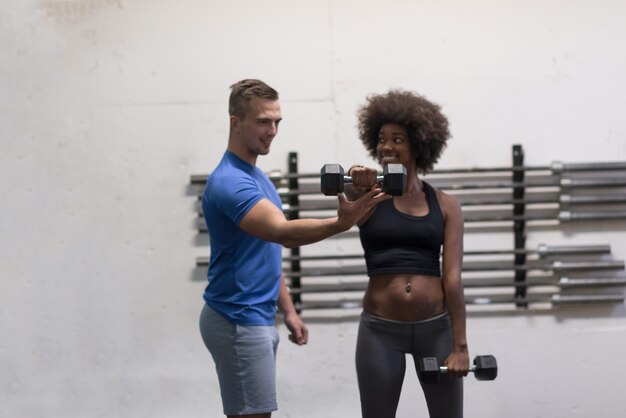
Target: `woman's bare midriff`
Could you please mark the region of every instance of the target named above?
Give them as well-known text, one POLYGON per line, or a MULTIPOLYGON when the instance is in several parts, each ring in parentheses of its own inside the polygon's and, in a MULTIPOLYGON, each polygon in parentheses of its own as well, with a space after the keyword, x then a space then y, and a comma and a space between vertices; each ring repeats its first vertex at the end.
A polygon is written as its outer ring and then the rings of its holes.
POLYGON ((441 278, 433 276, 396 274, 371 275, 363 301, 364 310, 374 315, 393 320, 406 321, 416 321, 428 319, 445 312, 445 301, 441 278))

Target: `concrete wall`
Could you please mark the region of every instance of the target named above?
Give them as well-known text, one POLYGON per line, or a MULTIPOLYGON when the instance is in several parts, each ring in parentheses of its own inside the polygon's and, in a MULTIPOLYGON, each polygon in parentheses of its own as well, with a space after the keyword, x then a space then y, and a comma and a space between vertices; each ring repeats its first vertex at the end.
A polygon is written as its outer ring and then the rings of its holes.
MULTIPOLYGON (((527 164, 626 160, 626 120, 623 115, 626 93, 626 3, 620 0, 480 1, 429 0, 409 1, 193 0, 2 0, 0 10, 0 418, 77 417, 216 417, 222 414, 213 365, 196 329, 204 283, 196 279, 195 258, 210 251, 194 228, 195 201, 188 186, 190 174, 208 173, 220 159, 226 144, 228 85, 244 77, 262 78, 281 91, 284 121, 270 155, 259 160, 262 169, 285 169, 287 152, 298 151, 302 171, 317 171, 324 162, 370 162, 356 137, 355 110, 368 94, 399 87, 418 91, 444 106, 454 136, 438 167, 509 165, 511 144, 524 144, 527 164)), ((494 383, 466 382, 466 417, 619 417, 626 408, 624 389, 626 330, 624 305, 531 313, 469 315, 468 334, 471 354, 495 353, 502 368, 494 383)), ((302 349, 289 343, 283 326, 278 368, 279 418, 358 417, 359 405, 353 361, 356 321, 310 324, 311 343, 302 349)), ((617 221, 528 234, 529 247, 541 243, 609 243, 616 258, 626 259, 626 223, 617 221)), ((427 416, 414 373, 408 373, 397 417, 427 416)), ((511 246, 511 234, 468 236, 468 247, 511 246)))

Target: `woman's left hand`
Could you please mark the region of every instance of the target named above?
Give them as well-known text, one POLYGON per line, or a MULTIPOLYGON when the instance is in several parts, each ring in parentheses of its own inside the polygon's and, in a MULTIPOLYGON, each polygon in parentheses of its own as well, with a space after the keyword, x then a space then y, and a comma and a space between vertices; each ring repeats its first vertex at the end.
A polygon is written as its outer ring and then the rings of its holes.
POLYGON ((449 375, 450 377, 459 378, 466 376, 469 370, 469 356, 467 350, 463 351, 453 352, 444 360, 444 365, 447 369, 446 375, 449 375))

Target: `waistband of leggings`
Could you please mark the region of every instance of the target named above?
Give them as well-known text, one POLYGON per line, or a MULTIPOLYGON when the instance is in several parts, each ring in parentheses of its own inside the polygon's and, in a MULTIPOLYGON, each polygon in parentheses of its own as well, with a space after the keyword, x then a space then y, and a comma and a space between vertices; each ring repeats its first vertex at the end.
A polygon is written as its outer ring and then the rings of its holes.
POLYGON ((415 325, 424 324, 430 322, 436 321, 442 318, 450 316, 447 310, 435 316, 423 320, 413 321, 405 321, 388 319, 383 317, 378 316, 366 311, 362 311, 361 317, 370 318, 382 321, 383 322, 387 322, 402 325, 402 324, 407 325, 415 325))
POLYGON ((378 316, 364 310, 361 314, 362 321, 370 322, 383 323, 392 326, 399 326, 397 327, 408 326, 435 325, 439 323, 449 323, 450 320, 448 311, 444 311, 443 313, 439 314, 427 319, 415 321, 404 321, 388 319, 383 317, 378 316))
POLYGON ((371 329, 377 329, 396 334, 409 335, 415 335, 415 333, 430 333, 451 328, 450 316, 448 310, 431 318, 418 321, 400 321, 384 318, 365 311, 364 310, 361 314, 361 323, 371 329))

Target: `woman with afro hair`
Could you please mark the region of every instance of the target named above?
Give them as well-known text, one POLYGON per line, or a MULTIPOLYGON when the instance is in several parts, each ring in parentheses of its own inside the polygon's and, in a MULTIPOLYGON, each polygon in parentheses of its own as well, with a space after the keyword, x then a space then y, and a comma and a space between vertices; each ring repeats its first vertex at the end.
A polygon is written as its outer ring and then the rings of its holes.
MULTIPOLYGON (((360 237, 364 251, 369 280, 364 297, 356 350, 356 365, 363 418, 395 418, 406 367, 406 354, 411 354, 417 371, 419 358, 437 357, 439 364, 447 366, 448 372, 435 384, 421 383, 431 418, 439 417, 454 418, 463 416, 463 378, 469 370, 465 304, 461 276, 463 249, 463 217, 460 205, 455 198, 429 185, 419 177, 430 171, 439 158, 450 135, 447 118, 441 113, 440 107, 419 94, 402 90, 392 90, 385 94, 368 96, 366 103, 358 110, 359 137, 371 156, 383 166, 390 164, 403 164, 407 171, 407 187, 403 194, 382 202, 359 221, 360 237)), ((356 199, 376 185, 377 169, 354 165, 348 171, 353 184, 346 184, 345 191, 350 200, 356 199)))

